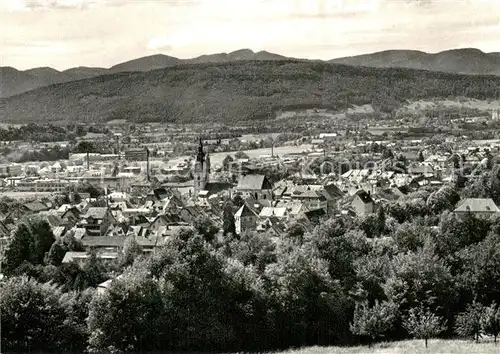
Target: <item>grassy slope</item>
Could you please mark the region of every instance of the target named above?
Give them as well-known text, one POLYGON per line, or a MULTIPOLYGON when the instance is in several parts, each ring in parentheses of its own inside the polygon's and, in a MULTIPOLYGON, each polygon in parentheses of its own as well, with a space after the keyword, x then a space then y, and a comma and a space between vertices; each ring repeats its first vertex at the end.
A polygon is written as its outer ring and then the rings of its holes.
POLYGON ((234 63, 186 65, 147 72, 121 73, 49 86, 0 100, 0 121, 21 122, 47 122, 51 121, 82 122, 100 122, 124 118, 138 122, 155 121, 188 123, 214 121, 232 123, 240 121, 273 117, 276 110, 295 106, 344 108, 345 103, 390 105, 397 101, 412 99, 428 99, 440 97, 461 96, 483 99, 495 99, 500 97, 500 77, 488 76, 468 76, 402 69, 382 69, 355 67, 334 64, 291 61, 245 61, 234 63))
POLYGON ((314 347, 295 350, 289 350, 278 354, 363 354, 367 353, 374 354, 416 354, 420 353, 433 354, 437 353, 448 354, 496 354, 500 352, 500 345, 495 346, 493 343, 474 343, 470 341, 454 340, 429 340, 428 347, 426 350, 423 340, 414 340, 410 341, 406 341, 387 343, 381 343, 375 344, 371 349, 365 346, 353 347, 314 347))

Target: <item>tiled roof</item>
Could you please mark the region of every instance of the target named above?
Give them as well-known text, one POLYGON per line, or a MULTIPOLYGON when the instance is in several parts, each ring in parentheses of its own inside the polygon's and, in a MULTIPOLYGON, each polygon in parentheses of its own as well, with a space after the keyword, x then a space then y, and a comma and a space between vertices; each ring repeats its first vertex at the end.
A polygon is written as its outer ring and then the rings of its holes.
POLYGON ((84 236, 81 241, 85 247, 122 247, 126 238, 125 236, 84 236))
POLYGON ((467 198, 460 202, 454 212, 464 212, 468 211, 473 212, 483 212, 496 213, 500 212, 500 210, 491 198, 467 198))
POLYGON ((359 197, 363 202, 363 203, 367 204, 368 203, 373 202, 373 200, 370 195, 370 194, 363 190, 359 190, 354 194, 359 197))
POLYGON ((271 187, 272 186, 267 186, 265 185, 269 183, 264 175, 250 174, 241 177, 237 186, 238 191, 239 190, 257 190, 270 189, 271 187))
POLYGON ((85 215, 82 217, 86 218, 91 217, 95 219, 102 219, 105 217, 107 210, 107 208, 105 207, 90 207, 87 211, 85 215))

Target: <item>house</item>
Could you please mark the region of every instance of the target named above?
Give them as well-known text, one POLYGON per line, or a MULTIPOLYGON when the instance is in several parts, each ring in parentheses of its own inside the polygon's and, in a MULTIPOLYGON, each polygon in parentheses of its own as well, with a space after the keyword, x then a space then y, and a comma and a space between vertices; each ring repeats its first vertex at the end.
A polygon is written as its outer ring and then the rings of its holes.
POLYGON ((79 209, 73 206, 69 208, 61 214, 62 223, 68 226, 74 226, 80 219, 80 213, 79 209))
POLYGON ((302 215, 302 219, 303 218, 307 220, 311 223, 313 224, 317 224, 321 222, 326 216, 326 213, 324 209, 320 208, 316 209, 310 210, 305 211, 302 215))
POLYGON ((251 196, 257 200, 266 199, 273 199, 273 189, 271 183, 265 175, 249 174, 241 177, 235 190, 240 193, 244 196, 251 196))
POLYGON ((273 236, 277 237, 281 236, 285 233, 286 229, 286 228, 285 224, 275 217, 270 217, 259 220, 256 226, 256 231, 259 232, 265 232, 273 236))
POLYGON ((33 201, 35 202, 26 203, 24 206, 27 208, 29 213, 38 213, 44 211, 48 211, 50 208, 46 205, 38 201, 33 201))
MULTIPOLYGON (((61 264, 68 264, 74 262, 81 268, 85 265, 86 260, 90 257, 90 254, 86 252, 66 252, 61 264)), ((99 261, 108 262, 115 260, 118 256, 118 252, 97 252, 96 257, 99 261)))
POLYGON ((460 201, 458 205, 454 211, 454 214, 458 216, 463 216, 470 213, 476 217, 483 218, 488 218, 492 216, 500 216, 500 210, 491 198, 468 198, 460 201))
POLYGON ((110 225, 115 223, 115 219, 112 214, 110 209, 106 207, 90 207, 85 214, 81 216, 80 226, 86 229, 87 235, 96 236, 100 236, 105 234, 108 229, 110 225))
POLYGON ((149 227, 151 233, 156 233, 160 230, 168 229, 169 226, 182 224, 189 225, 184 223, 182 219, 176 214, 161 214, 156 217, 149 227))
POLYGON ((83 246, 87 249, 96 249, 102 251, 111 251, 116 252, 123 247, 127 235, 121 234, 123 235, 103 236, 84 236, 81 240, 83 246))
POLYGON ((369 192, 362 190, 358 190, 354 195, 351 205, 357 215, 361 216, 370 214, 374 212, 374 202, 369 192))
POLYGON ((179 212, 179 216, 182 220, 183 221, 192 225, 194 221, 200 217, 205 215, 201 209, 202 208, 200 208, 196 206, 190 206, 182 208, 179 212))
POLYGON ((244 203, 240 208, 235 214, 235 224, 236 234, 240 234, 247 230, 256 230, 259 217, 260 210, 260 206, 258 204, 252 205, 249 203, 244 203))
POLYGON ((263 207, 260 212, 259 215, 260 218, 265 218, 274 217, 280 219, 286 219, 288 216, 287 208, 283 207, 263 207))

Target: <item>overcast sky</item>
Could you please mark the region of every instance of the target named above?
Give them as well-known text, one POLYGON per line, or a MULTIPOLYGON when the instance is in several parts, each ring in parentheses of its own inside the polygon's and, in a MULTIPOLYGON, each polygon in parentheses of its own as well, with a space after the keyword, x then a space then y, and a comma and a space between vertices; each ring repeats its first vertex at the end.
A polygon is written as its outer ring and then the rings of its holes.
POLYGON ((194 57, 202 54, 231 51, 243 48, 269 51, 293 57, 327 59, 367 53, 389 49, 414 49, 432 52, 455 48, 475 47, 487 52, 500 51, 500 0, 0 0, 0 66, 11 66, 22 69, 48 65, 59 70, 77 66, 98 66, 107 67, 134 58, 161 53, 182 58, 194 57))

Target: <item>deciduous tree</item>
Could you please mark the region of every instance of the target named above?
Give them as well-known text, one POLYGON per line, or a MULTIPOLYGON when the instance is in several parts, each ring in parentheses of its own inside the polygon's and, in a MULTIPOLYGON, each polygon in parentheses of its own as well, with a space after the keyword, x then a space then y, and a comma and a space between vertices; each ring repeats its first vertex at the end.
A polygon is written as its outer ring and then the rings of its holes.
POLYGON ((442 318, 436 315, 428 309, 426 311, 423 307, 413 308, 408 311, 408 315, 403 322, 403 326, 412 337, 420 339, 424 339, 426 349, 428 346, 428 339, 436 336, 440 333, 444 331, 446 327, 442 318))

